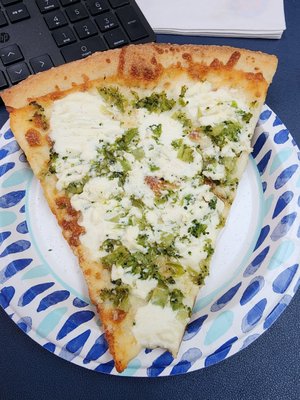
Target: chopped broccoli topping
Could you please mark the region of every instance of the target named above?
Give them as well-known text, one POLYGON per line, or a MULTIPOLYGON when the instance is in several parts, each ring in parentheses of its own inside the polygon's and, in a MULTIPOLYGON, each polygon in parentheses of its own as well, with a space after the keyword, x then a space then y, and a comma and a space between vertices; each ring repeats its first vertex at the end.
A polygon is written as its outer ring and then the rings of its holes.
POLYGON ((56 162, 58 158, 58 153, 54 152, 53 148, 51 148, 49 157, 48 168, 49 172, 52 174, 56 173, 56 162))
POLYGON ((216 198, 211 199, 208 204, 210 209, 215 210, 216 208, 217 201, 217 197, 214 197, 216 198))
POLYGON ((86 176, 80 181, 76 181, 72 182, 67 186, 65 190, 69 193, 72 194, 81 194, 86 183, 88 182, 89 178, 90 177, 86 176))
POLYGON ((102 301, 110 301, 116 308, 121 309, 125 311, 128 311, 129 305, 128 296, 129 298, 129 287, 128 285, 124 285, 120 284, 122 285, 118 285, 113 288, 109 289, 102 289, 100 292, 100 297, 102 301))
POLYGON ((188 89, 185 85, 181 87, 181 92, 179 96, 178 102, 182 107, 186 106, 188 102, 184 100, 185 95, 188 89))
POLYGON ((236 112, 240 115, 241 115, 243 121, 247 123, 247 125, 250 121, 253 115, 252 113, 243 111, 244 110, 239 110, 236 112))
POLYGON ((231 141, 237 142, 239 136, 238 136, 240 132, 242 127, 241 127, 240 123, 231 121, 225 121, 214 126, 209 125, 202 127, 202 130, 209 135, 213 142, 217 145, 222 148, 225 144, 231 141))
POLYGON ((159 143, 159 139, 162 133, 162 125, 160 124, 156 125, 152 125, 148 128, 150 128, 152 132, 152 138, 157 142, 155 143, 159 143))
POLYGON ((173 99, 169 99, 164 91, 159 93, 155 92, 153 93, 149 96, 142 98, 135 102, 134 106, 139 109, 140 108, 145 108, 151 113, 153 112, 158 113, 171 110, 177 102, 173 99))
POLYGON ((118 87, 114 87, 112 86, 110 87, 101 87, 97 89, 99 93, 105 101, 111 105, 116 107, 117 109, 123 113, 125 112, 125 108, 127 104, 127 101, 125 97, 120 91, 118 87))
POLYGON ((188 232, 193 236, 197 238, 199 238, 202 234, 206 234, 207 225, 205 224, 203 224, 198 221, 194 219, 192 222, 193 225, 190 228, 189 226, 188 232))
POLYGON ((192 127, 192 123, 191 119, 188 118, 185 113, 181 111, 176 111, 172 116, 173 119, 177 120, 181 123, 184 128, 186 128, 186 131, 190 130, 192 127))
POLYGON ((193 162, 194 158, 193 152, 193 148, 185 144, 181 144, 178 150, 177 154, 177 158, 185 162, 189 163, 193 162))

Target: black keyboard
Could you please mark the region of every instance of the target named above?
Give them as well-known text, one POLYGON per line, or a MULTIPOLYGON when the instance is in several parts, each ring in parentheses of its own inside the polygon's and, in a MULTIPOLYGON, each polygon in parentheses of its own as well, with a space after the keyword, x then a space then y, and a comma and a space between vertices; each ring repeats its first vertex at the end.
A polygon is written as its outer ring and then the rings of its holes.
POLYGON ((132 43, 143 43, 155 41, 155 36, 153 31, 135 2, 130 0, 28 0, 0 0, 0 90, 16 84, 31 75, 68 62, 87 57, 94 52, 117 48, 132 43))

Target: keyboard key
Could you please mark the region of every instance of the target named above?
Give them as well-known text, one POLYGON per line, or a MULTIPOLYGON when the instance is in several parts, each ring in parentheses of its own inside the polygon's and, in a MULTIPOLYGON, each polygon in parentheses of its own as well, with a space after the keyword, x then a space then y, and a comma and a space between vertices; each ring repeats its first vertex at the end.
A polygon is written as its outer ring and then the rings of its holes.
POLYGON ((6 26, 8 24, 5 16, 3 12, 1 10, 0 13, 0 27, 6 26))
POLYGON ((95 22, 96 22, 101 32, 104 32, 111 29, 118 27, 118 23, 116 18, 114 14, 112 12, 108 12, 98 16, 98 17, 95 18, 95 22))
POLYGON ((98 37, 94 37, 85 40, 79 43, 73 44, 62 49, 61 52, 66 62, 69 62, 84 58, 88 56, 97 51, 102 51, 107 49, 107 47, 102 39, 98 37))
POLYGON ((103 35, 108 44, 110 48, 114 48, 121 47, 129 43, 123 31, 119 28, 117 28, 103 35))
POLYGON ((5 66, 16 62, 22 60, 23 60, 23 55, 21 51, 18 46, 14 44, 1 49, 0 52, 0 56, 2 61, 5 66))
POLYGON ((8 18, 9 18, 10 22, 14 23, 17 22, 30 18, 30 15, 28 11, 26 6, 23 4, 15 4, 17 5, 8 6, 6 10, 8 18))
POLYGON ((67 25, 67 21, 64 15, 61 11, 58 10, 48 14, 45 18, 47 25, 50 30, 67 25))
POLYGON ((75 22, 86 18, 88 17, 88 13, 84 5, 80 4, 78 5, 71 6, 67 8, 66 7, 66 12, 71 22, 75 22))
POLYGON ((10 5, 21 1, 19 0, 3 0, 1 1, 4 6, 10 5))
POLYGON ((54 31, 53 36, 56 43, 59 47, 70 44, 76 41, 75 35, 74 34, 70 27, 64 27, 54 31))
POLYGON ((109 6, 107 0, 100 0, 96 1, 92 0, 88 0, 90 1, 87 1, 87 6, 89 10, 90 14, 94 16, 106 11, 109 10, 109 6))
POLYGON ((38 6, 41 13, 44 13, 52 11, 58 8, 59 8, 59 4, 57 0, 36 0, 36 2, 38 6))
POLYGON ((8 84, 3 72, 1 70, 0 73, 0 90, 5 89, 8 85, 8 84))
POLYGON ((15 84, 23 80, 29 76, 30 74, 28 67, 25 62, 23 62, 16 64, 12 65, 7 68, 7 72, 11 81, 12 84, 15 84))
POLYGON ((60 0, 61 4, 64 6, 70 5, 78 2, 80 0, 60 0))
POLYGON ((30 59, 30 64, 34 72, 35 73, 42 72, 47 70, 54 66, 52 61, 49 55, 46 54, 30 59))
POLYGON ((90 20, 86 20, 88 21, 79 22, 73 26, 77 34, 80 39, 84 39, 97 34, 98 32, 97 28, 90 20))
POLYGON ((129 4, 129 1, 123 0, 109 0, 110 3, 113 8, 116 8, 124 5, 129 4))
POLYGON ((133 8, 131 6, 127 6, 117 11, 117 15, 130 39, 133 41, 140 39, 147 36, 148 34, 133 8))

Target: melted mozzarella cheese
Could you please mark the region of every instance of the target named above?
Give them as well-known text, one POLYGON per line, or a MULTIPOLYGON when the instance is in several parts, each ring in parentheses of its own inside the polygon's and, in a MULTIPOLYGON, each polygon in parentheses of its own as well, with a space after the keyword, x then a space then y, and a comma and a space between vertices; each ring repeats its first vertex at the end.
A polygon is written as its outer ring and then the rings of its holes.
POLYGON ((149 304, 139 308, 135 317, 135 324, 132 329, 134 335, 137 340, 143 347, 152 348, 160 347, 169 349, 175 357, 184 332, 185 326, 185 321, 181 321, 176 318, 176 314, 171 307, 167 306, 163 308, 157 305, 149 303, 149 304))
POLYGON ((62 157, 68 157, 65 163, 61 161, 58 166, 58 189, 60 190, 68 185, 73 180, 74 181, 84 176, 91 160, 96 158, 100 141, 109 143, 113 143, 115 139, 123 134, 124 130, 121 126, 120 122, 104 112, 105 104, 99 95, 86 92, 71 93, 65 97, 54 102, 50 119, 50 137, 54 144, 54 151, 62 157), (77 171, 77 175, 73 175, 74 167, 77 171))
POLYGON ((132 290, 132 294, 141 299, 145 300, 152 289, 153 290, 157 285, 157 279, 151 279, 141 280, 138 275, 136 275, 126 272, 123 267, 117 267, 114 265, 111 272, 111 280, 115 281, 119 279, 125 284, 131 286, 132 290))
MULTIPOLYGON (((224 207, 224 202, 215 197, 209 185, 199 183, 199 173, 210 179, 221 180, 226 176, 225 166, 220 163, 208 165, 203 163, 209 157, 219 161, 222 157, 234 157, 242 151, 250 151, 249 134, 252 125, 243 125, 238 143, 232 141, 220 149, 206 134, 201 134, 198 142, 193 142, 186 133, 182 124, 173 113, 180 108, 177 104, 173 110, 159 113, 151 113, 142 108, 123 115, 113 107, 108 110, 105 102, 98 94, 85 92, 71 94, 54 102, 50 123, 50 137, 54 144, 54 150, 59 156, 56 164, 57 188, 61 190, 73 182, 81 181, 88 176, 89 180, 83 187, 82 193, 72 195, 71 206, 82 214, 79 221, 86 231, 80 237, 80 241, 90 252, 90 259, 98 261, 108 253, 100 247, 106 239, 116 239, 133 254, 139 252, 146 254, 149 250, 138 242, 139 234, 146 238, 150 246, 164 241, 167 236, 171 237, 180 264, 186 269, 192 269, 197 273, 201 273, 201 262, 208 257, 207 243, 214 245, 224 207), (145 156, 141 159, 135 159, 128 149, 113 163, 108 163, 110 176, 96 176, 97 172, 91 169, 93 162, 100 166, 103 159, 99 159, 99 147, 112 144, 125 133, 123 126, 138 128, 138 140, 136 146, 145 156), (160 194, 167 197, 164 203, 156 202, 159 195, 146 183, 146 177, 151 177, 160 182, 173 183, 172 190, 163 189, 160 194), (173 143, 178 140, 189 148, 192 155, 190 162, 183 161, 178 154, 178 148, 173 143), (121 185, 116 175, 124 173, 124 159, 127 163, 126 177, 121 185), (195 224, 206 225, 205 233, 192 232, 195 224), (143 207, 135 206, 133 199, 142 201, 143 207), (155 137, 155 127, 160 133, 155 137), (215 201, 214 207, 210 206, 210 201, 215 201)), ((249 110, 244 98, 234 89, 223 89, 213 90, 208 82, 194 84, 186 91, 183 112, 201 130, 201 126, 213 125, 227 121, 242 122, 231 102, 234 98, 242 110, 249 110)), ((164 308, 150 302, 137 310, 133 332, 138 342, 144 347, 161 347, 169 349, 175 354, 182 337, 186 321, 179 320, 176 312, 167 303, 164 308)), ((126 267, 112 265, 111 281, 121 280, 122 284, 129 286, 131 295, 143 300, 140 304, 145 304, 151 291, 157 286, 157 279, 149 278, 143 281, 138 274, 134 274, 126 267)), ((178 289, 184 294, 183 305, 192 308, 198 287, 192 283, 189 273, 177 278, 170 290, 178 289)), ((172 93, 178 97, 181 88, 176 86, 172 93)))

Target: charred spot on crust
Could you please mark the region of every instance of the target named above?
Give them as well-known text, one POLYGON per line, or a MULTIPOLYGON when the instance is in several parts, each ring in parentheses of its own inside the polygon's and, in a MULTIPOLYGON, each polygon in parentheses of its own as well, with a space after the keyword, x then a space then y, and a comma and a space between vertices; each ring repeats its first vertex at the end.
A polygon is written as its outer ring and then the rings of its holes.
POLYGON ((183 53, 182 56, 183 59, 189 62, 192 62, 192 57, 190 53, 183 53))
POLYGON ((125 62, 126 50, 125 48, 121 48, 120 54, 119 56, 118 73, 121 75, 123 75, 125 67, 125 62))
POLYGON ((76 247, 80 245, 80 241, 79 238, 81 234, 85 233, 85 229, 78 224, 78 215, 75 216, 69 220, 63 219, 61 223, 62 228, 66 231, 66 237, 70 245, 76 247))
POLYGON ((163 54, 164 53, 164 49, 156 45, 153 46, 153 47, 155 51, 159 54, 163 54))
POLYGON ((111 61, 108 57, 106 60, 106 63, 110 64, 111 62, 111 61))
POLYGON ((75 210, 72 206, 70 200, 70 198, 66 196, 61 196, 63 197, 58 197, 55 201, 56 204, 59 209, 66 209, 66 210, 69 215, 74 217, 79 215, 78 211, 75 210))
POLYGON ((236 65, 239 60, 241 56, 241 53, 238 51, 236 51, 232 53, 229 59, 226 64, 226 67, 231 68, 232 68, 236 65))
POLYGON ((41 136, 40 132, 34 129, 30 129, 25 133, 25 137, 29 145, 32 147, 40 146, 41 144, 41 136))
POLYGON ((211 63, 210 66, 213 68, 218 69, 222 67, 223 65, 223 64, 219 59, 215 58, 211 63))
POLYGON ((132 64, 130 70, 130 74, 133 78, 146 80, 147 81, 153 81, 157 79, 160 75, 162 71, 162 66, 159 64, 152 68, 150 67, 142 60, 140 64, 132 64))

